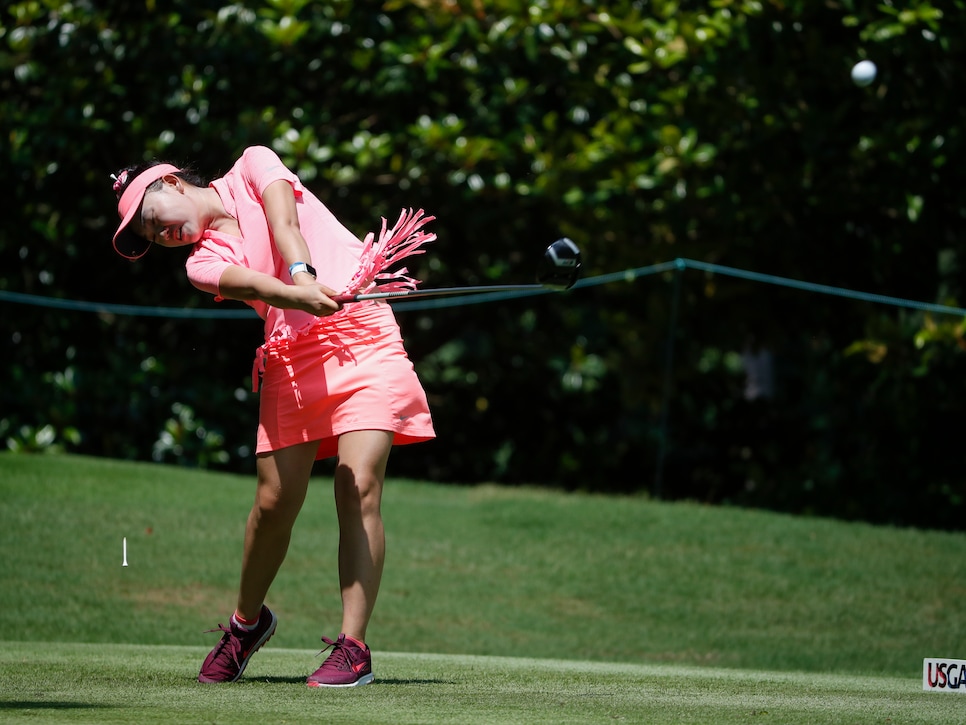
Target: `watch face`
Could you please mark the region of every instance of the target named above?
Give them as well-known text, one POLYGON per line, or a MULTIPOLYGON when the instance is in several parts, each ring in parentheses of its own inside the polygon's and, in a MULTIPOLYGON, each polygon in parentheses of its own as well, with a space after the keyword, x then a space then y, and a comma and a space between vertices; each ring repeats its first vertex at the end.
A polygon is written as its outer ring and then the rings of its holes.
POLYGON ((317 277, 316 271, 312 266, 302 262, 298 262, 292 264, 289 268, 289 272, 292 277, 296 274, 303 272, 310 274, 313 278, 317 277))

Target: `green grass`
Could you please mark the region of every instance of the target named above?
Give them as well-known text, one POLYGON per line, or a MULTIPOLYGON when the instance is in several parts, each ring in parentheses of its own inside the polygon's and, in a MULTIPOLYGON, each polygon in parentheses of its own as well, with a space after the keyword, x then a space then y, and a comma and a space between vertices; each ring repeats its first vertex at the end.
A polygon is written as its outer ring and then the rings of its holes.
POLYGON ((0 698, 0 721, 16 720, 51 723, 303 723, 586 723, 591 722, 728 724, 733 723, 961 723, 964 701, 955 695, 923 693, 916 678, 866 677, 763 672, 667 665, 614 664, 516 658, 390 653, 376 653, 377 684, 354 690, 334 691, 309 690, 297 673, 313 658, 314 652, 268 648, 254 659, 244 680, 232 686, 204 686, 194 682, 199 649, 190 647, 16 643, 0 649, 0 676, 4 685, 0 698))
POLYGON ((0 721, 25 718, 49 722, 299 722, 322 719, 346 722, 539 722, 620 720, 634 722, 962 722, 966 699, 920 691, 923 656, 966 657, 966 536, 778 515, 764 512, 489 486, 462 488, 394 480, 387 485, 384 507, 390 547, 384 584, 370 634, 379 686, 348 693, 312 693, 301 683, 314 666, 319 636, 336 634, 340 612, 334 558, 337 532, 327 477, 313 484, 286 562, 268 600, 281 618, 277 634, 234 688, 204 688, 193 681, 202 658, 217 637, 202 632, 226 620, 234 601, 244 523, 254 490, 252 478, 80 457, 0 454, 0 721), (129 567, 121 567, 121 539, 127 536, 129 567))

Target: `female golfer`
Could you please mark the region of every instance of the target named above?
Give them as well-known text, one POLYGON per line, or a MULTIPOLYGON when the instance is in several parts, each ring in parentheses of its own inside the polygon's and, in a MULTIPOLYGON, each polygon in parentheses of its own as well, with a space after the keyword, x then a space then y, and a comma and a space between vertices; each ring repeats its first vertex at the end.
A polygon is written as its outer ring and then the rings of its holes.
POLYGON ((254 504, 247 520, 237 606, 221 639, 202 664, 200 682, 234 682, 241 676, 251 657, 275 632, 277 617, 263 602, 287 552, 293 525, 303 503, 314 460, 336 456, 334 494, 340 530, 338 560, 343 616, 338 639, 321 638, 332 652, 306 682, 312 687, 344 687, 368 684, 373 678, 366 633, 378 592, 384 562, 385 540, 380 504, 390 447, 433 439, 434 431, 425 395, 405 351, 394 315, 387 303, 352 303, 344 307, 330 299, 338 292, 362 292, 391 277, 395 285, 414 286, 416 280, 383 271, 389 263, 419 251, 419 245, 436 237, 419 230, 431 217, 404 211, 395 227, 360 242, 267 147, 251 147, 222 178, 206 184, 191 173, 164 163, 124 169, 114 177, 121 222, 114 236, 115 251, 132 260, 144 255, 152 243, 166 247, 191 246, 186 265, 189 281, 203 292, 248 303, 265 322, 265 344, 257 351, 252 382, 261 395, 256 449, 257 486, 254 504))

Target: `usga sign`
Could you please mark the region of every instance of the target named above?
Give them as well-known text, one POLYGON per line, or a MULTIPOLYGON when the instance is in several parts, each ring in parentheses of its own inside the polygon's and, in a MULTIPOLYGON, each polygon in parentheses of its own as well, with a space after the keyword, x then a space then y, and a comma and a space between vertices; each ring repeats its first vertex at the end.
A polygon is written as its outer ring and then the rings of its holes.
POLYGON ((932 691, 946 691, 966 694, 966 660, 942 658, 924 658, 923 663, 923 690, 932 691))

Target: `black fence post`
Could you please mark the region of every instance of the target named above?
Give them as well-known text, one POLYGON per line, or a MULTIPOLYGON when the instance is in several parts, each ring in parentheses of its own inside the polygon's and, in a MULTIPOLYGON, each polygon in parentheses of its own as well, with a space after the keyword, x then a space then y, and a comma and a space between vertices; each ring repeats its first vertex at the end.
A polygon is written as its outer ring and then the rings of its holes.
POLYGON ((663 481, 665 461, 668 448, 668 423, 674 360, 674 344, 676 336, 677 322, 680 300, 681 276, 687 265, 683 259, 679 258, 675 260, 675 268, 672 286, 672 298, 665 354, 662 399, 660 415, 658 438, 658 449, 653 489, 654 498, 660 499, 663 494, 663 481))

